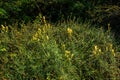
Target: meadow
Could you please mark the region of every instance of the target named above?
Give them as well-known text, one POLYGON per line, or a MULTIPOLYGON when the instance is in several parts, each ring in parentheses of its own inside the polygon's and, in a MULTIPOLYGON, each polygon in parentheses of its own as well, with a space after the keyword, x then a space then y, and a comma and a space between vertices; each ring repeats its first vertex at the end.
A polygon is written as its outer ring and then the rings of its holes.
POLYGON ((75 21, 62 22, 57 24, 51 24, 47 22, 46 21, 44 17, 43 19, 43 23, 45 24, 41 24, 38 22, 24 24, 24 23, 20 24, 22 28, 18 28, 18 25, 16 24, 5 26, 7 25, 1 25, 0 40, 0 80, 116 80, 120 79, 120 66, 118 60, 120 57, 118 57, 119 51, 119 46, 117 45, 113 34, 111 33, 109 25, 108 26, 108 30, 105 31, 101 26, 97 28, 90 24, 89 22, 79 23, 75 21))

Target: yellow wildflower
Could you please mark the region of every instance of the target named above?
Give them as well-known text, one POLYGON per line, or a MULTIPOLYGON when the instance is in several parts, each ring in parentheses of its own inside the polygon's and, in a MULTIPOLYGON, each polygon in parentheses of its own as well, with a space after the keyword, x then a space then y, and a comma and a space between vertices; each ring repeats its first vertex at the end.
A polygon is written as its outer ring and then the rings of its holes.
POLYGON ((1 25, 3 33, 4 32, 8 32, 8 26, 1 25))
POLYGON ((2 31, 5 31, 5 26, 1 25, 2 29, 2 31))
POLYGON ((46 39, 49 40, 49 36, 47 34, 46 39))
POLYGON ((45 16, 43 16, 43 22, 45 25, 46 27, 46 23, 45 16))
POLYGON ((66 55, 70 55, 70 51, 66 50, 65 53, 66 55))
POLYGON ((97 55, 96 54, 98 48, 97 45, 94 45, 93 54, 97 55))
POLYGON ((95 51, 99 50, 98 49, 97 45, 94 46, 95 51))
POLYGON ((71 54, 71 52, 67 50, 65 50, 65 55, 69 61, 70 60, 73 58, 74 54, 71 54))
POLYGON ((41 30, 42 29, 38 28, 38 31, 37 31, 39 35, 41 34, 41 30))
POLYGON ((2 31, 7 32, 8 32, 8 26, 1 25, 2 29, 2 31))
POLYGON ((102 52, 100 48, 99 49, 97 45, 94 46, 93 54, 97 55, 96 54, 98 53, 99 54, 102 52))
POLYGON ((71 58, 73 58, 74 54, 71 54, 71 58))
POLYGON ((37 39, 34 35, 32 39, 32 40, 36 40, 37 39))
POLYGON ((38 28, 38 30, 35 34, 35 36, 34 34, 32 40, 36 40, 39 41, 39 39, 40 41, 39 36, 41 36, 42 32, 40 28, 38 28))
POLYGON ((45 16, 43 16, 43 20, 45 20, 45 16))
POLYGON ((93 54, 97 55, 96 54, 96 51, 94 50, 93 49, 93 54))
POLYGON ((69 36, 70 35, 71 36, 73 32, 74 31, 70 28, 67 28, 67 32, 69 36))
POLYGON ((4 31, 8 32, 8 26, 6 26, 6 30, 4 31))
POLYGON ((115 56, 115 52, 113 48, 112 51, 113 56, 115 56))
POLYGON ((66 50, 65 52, 65 56, 68 58, 69 58, 70 52, 71 51, 66 50))
POLYGON ((35 40, 39 39, 38 38, 38 33, 36 33, 33 37, 32 39, 35 40))
POLYGON ((101 49, 99 49, 100 54, 101 53, 101 49))

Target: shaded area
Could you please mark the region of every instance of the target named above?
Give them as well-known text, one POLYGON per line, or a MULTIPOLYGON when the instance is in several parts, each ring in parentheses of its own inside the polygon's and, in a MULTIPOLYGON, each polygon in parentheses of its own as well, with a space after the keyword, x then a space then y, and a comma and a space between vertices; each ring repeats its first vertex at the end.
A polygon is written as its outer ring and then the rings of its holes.
MULTIPOLYGON (((120 22, 120 4, 119 0, 83 0, 11 0, 7 1, 5 0, 1 0, 0 3, 0 24, 6 24, 4 25, 12 24, 18 22, 18 24, 19 24, 23 22, 27 23, 30 22, 34 22, 34 21, 39 15, 44 16, 45 16, 47 21, 54 23, 61 21, 64 21, 69 19, 73 19, 74 17, 78 19, 80 23, 81 22, 84 22, 88 20, 89 21, 95 25, 97 24, 99 26, 101 25, 107 28, 107 24, 111 23, 110 24, 112 28, 112 30, 115 34, 116 38, 119 38, 120 28, 119 30, 120 22)), ((40 17, 39 20, 41 19, 40 17)))

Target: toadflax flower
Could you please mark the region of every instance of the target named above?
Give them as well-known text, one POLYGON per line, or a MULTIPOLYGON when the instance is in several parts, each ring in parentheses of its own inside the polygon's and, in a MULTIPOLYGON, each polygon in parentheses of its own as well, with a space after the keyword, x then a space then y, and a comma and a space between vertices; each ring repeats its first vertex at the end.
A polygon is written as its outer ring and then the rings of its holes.
POLYGON ((74 31, 70 28, 67 28, 67 32, 69 36, 71 36, 73 32, 74 31))

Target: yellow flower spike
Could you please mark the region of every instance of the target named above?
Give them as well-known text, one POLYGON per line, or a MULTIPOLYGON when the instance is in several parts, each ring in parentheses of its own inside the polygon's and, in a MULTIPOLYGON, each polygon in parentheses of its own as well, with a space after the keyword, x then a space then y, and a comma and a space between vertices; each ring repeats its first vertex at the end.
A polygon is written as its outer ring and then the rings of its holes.
POLYGON ((97 45, 94 46, 95 51, 99 50, 98 49, 97 45))
POLYGON ((8 26, 5 27, 4 25, 1 25, 3 33, 4 32, 8 32, 8 26))
POLYGON ((94 45, 93 55, 94 53, 96 55, 99 50, 98 46, 96 45, 94 45))
POLYGON ((67 50, 65 50, 65 57, 69 60, 71 60, 73 58, 74 54, 71 54, 71 52, 67 50))
POLYGON ((65 54, 69 55, 70 53, 71 52, 67 50, 66 49, 65 54))
POLYGON ((42 33, 46 33, 46 28, 45 25, 42 29, 42 33))
POLYGON ((97 50, 101 53, 102 52, 101 49, 97 50))
POLYGON ((49 40, 49 36, 46 36, 46 39, 49 40))
POLYGON ((33 40, 37 40, 37 39, 34 35, 32 39, 33 40))
POLYGON ((34 36, 37 38, 39 35, 37 32, 34 36))
POLYGON ((67 28, 67 32, 69 36, 71 36, 73 32, 74 31, 70 28, 67 28))
POLYGON ((38 36, 39 36, 37 32, 36 32, 32 39, 33 40, 38 40, 38 36))
POLYGON ((2 31, 5 31, 5 26, 1 25, 2 29, 2 31))
POLYGON ((101 55, 102 53, 102 51, 99 47, 98 52, 98 54, 101 55))
POLYGON ((6 30, 4 31, 8 32, 8 26, 6 26, 6 30))
POLYGON ((71 51, 66 50, 65 52, 65 56, 68 58, 69 58, 70 52, 71 51))
POLYGON ((71 58, 73 58, 74 54, 71 54, 71 58))
POLYGON ((115 56, 115 52, 113 48, 112 51, 113 56, 115 56))
POLYGON ((94 52, 92 53, 96 55, 96 51, 92 51, 94 52))
POLYGON ((45 20, 45 16, 43 16, 43 20, 45 20))
POLYGON ((39 29, 38 27, 38 31, 41 31, 40 27, 39 29))
POLYGON ((46 20, 44 15, 43 18, 43 22, 46 26, 46 20))
POLYGON ((42 29, 38 28, 38 31, 37 31, 39 35, 41 34, 41 30, 42 29))

